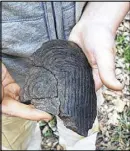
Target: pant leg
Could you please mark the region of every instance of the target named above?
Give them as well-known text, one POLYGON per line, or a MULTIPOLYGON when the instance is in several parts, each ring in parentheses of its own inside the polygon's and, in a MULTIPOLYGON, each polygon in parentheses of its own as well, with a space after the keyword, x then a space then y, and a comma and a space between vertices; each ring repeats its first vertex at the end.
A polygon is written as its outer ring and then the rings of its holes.
POLYGON ((36 126, 36 122, 31 121, 16 117, 10 117, 6 115, 2 115, 2 146, 9 149, 14 150, 23 150, 27 148, 34 130, 36 126))

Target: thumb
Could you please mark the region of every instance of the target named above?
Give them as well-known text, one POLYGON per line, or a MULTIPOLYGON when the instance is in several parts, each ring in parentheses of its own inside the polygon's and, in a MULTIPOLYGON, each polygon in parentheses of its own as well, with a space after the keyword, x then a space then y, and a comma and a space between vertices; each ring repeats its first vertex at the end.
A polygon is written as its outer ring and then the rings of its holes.
POLYGON ((105 49, 106 50, 100 49, 101 50, 96 52, 98 52, 95 57, 96 57, 97 64, 99 72, 100 77, 102 82, 103 82, 103 84, 109 88, 114 90, 119 91, 123 89, 123 85, 116 79, 115 72, 115 58, 113 50, 105 49))
POLYGON ((2 113, 10 115, 10 116, 14 116, 23 118, 28 120, 32 120, 36 121, 43 120, 47 121, 51 120, 52 116, 51 118, 51 115, 45 112, 38 110, 33 107, 29 105, 26 105, 10 98, 5 98, 3 102, 2 103, 2 113))

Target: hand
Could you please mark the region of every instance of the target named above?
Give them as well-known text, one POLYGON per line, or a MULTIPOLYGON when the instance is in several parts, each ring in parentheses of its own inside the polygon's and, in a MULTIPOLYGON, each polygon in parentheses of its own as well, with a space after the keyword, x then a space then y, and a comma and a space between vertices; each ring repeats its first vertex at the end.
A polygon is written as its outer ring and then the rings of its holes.
POLYGON ((80 22, 76 24, 72 31, 70 35, 69 40, 74 42, 78 44, 82 49, 88 59, 93 71, 93 75, 95 83, 95 89, 98 90, 102 85, 103 84, 109 88, 115 90, 121 90, 123 87, 121 83, 116 79, 115 74, 115 65, 114 61, 115 55, 115 51, 114 36, 108 27, 102 24, 94 23, 90 23, 82 22, 78 21, 80 22))
POLYGON ((19 102, 19 96, 20 88, 18 84, 16 83, 7 70, 4 64, 2 64, 2 103, 1 101, 2 109, 2 113, 5 114, 12 116, 20 117, 26 119, 38 121, 41 120, 49 121, 51 119, 51 115, 45 112, 40 111, 36 109, 31 105, 26 105, 19 102))
POLYGON ((95 83, 95 87, 97 91, 100 87, 101 87, 102 83, 109 88, 115 90, 122 90, 123 88, 122 84, 116 79, 115 74, 115 62, 114 64, 115 50, 114 40, 116 33, 116 31, 118 28, 123 19, 129 10, 129 2, 119 2, 121 3, 115 2, 89 2, 86 7, 79 21, 73 29, 70 35, 69 40, 73 41, 79 45, 82 49, 87 57, 90 64, 93 69, 93 75, 95 83))

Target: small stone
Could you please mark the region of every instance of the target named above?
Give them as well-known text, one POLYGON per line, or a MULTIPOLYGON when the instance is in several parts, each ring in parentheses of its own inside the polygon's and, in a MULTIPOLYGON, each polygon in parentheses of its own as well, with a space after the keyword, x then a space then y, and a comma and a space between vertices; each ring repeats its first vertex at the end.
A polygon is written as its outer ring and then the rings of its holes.
MULTIPOLYGON (((121 48, 120 47, 117 51, 118 53, 122 55, 124 52, 125 51, 121 48)), ((117 65, 119 63, 117 61, 119 60, 116 60, 117 65)))
POLYGON ((129 36, 129 33, 128 32, 124 32, 123 35, 125 36, 129 36))
POLYGON ((110 132, 106 131, 106 135, 108 139, 110 136, 109 137, 109 133, 110 132))
POLYGON ((111 118, 113 114, 111 112, 110 114, 109 112, 108 117, 111 118))
POLYGON ((50 142, 46 145, 49 147, 51 147, 52 146, 52 142, 50 142))
POLYGON ((124 25, 128 30, 130 27, 130 23, 127 21, 126 22, 125 20, 124 25))
POLYGON ((106 109, 107 111, 108 107, 107 105, 106 105, 104 105, 104 109, 106 109))
POLYGON ((63 150, 63 147, 62 146, 58 144, 56 147, 57 150, 63 150))
POLYGON ((118 68, 115 70, 116 75, 118 75, 122 73, 122 70, 118 68))
POLYGON ((42 140, 41 144, 42 146, 46 145, 46 143, 42 140))
POLYGON ((112 130, 116 129, 115 128, 115 125, 111 124, 110 125, 111 133, 112 135, 112 130))
POLYGON ((50 141, 50 139, 46 139, 46 143, 49 143, 50 141))
POLYGON ((126 20, 130 21, 130 10, 125 17, 125 21, 126 20))
POLYGON ((107 128, 109 131, 111 127, 110 126, 109 124, 107 128))
POLYGON ((125 81, 125 83, 128 87, 130 84, 130 80, 128 76, 125 81))
POLYGON ((107 137, 105 138, 104 139, 104 143, 108 143, 109 139, 107 137))
POLYGON ((118 115, 116 111, 110 114, 109 112, 109 118, 110 118, 108 122, 109 124, 118 125, 119 120, 117 119, 120 119, 120 116, 118 115))
POLYGON ((106 124, 102 129, 102 132, 104 135, 107 130, 106 124))
MULTIPOLYGON (((108 94, 106 92, 104 93, 103 93, 105 100, 109 101, 113 100, 114 96, 115 98, 116 96, 108 94)), ((112 93, 111 92, 111 94, 112 94, 112 93)))
MULTIPOLYGON (((121 66, 117 63, 115 64, 116 68, 121 68, 121 66)), ((117 62, 118 62, 118 61, 117 60, 117 62)))
POLYGON ((125 102, 129 102, 130 101, 126 98, 123 98, 124 103, 125 102))
POLYGON ((126 86, 125 86, 123 90, 123 94, 128 95, 130 95, 130 93, 126 86))
POLYGON ((124 92, 125 95, 130 96, 130 92, 128 90, 124 92))
POLYGON ((114 91, 107 90, 103 93, 105 96, 105 97, 109 96, 107 97, 112 97, 112 98, 116 97, 116 95, 114 91))
POLYGON ((120 112, 118 113, 123 112, 124 108, 126 104, 127 103, 121 100, 122 99, 117 99, 117 101, 115 103, 116 108, 117 112, 120 112))
POLYGON ((122 82, 123 80, 124 82, 124 78, 123 74, 120 74, 116 75, 116 78, 122 82))
POLYGON ((113 106, 107 110, 108 113, 112 112, 114 110, 114 106, 113 106))
POLYGON ((130 107, 130 102, 129 99, 126 103, 126 106, 130 107))
POLYGON ((119 68, 120 67, 125 68, 125 62, 124 58, 122 59, 121 57, 118 61, 119 68))
POLYGON ((120 31, 124 31, 124 27, 123 26, 119 26, 121 27, 118 27, 119 32, 120 31))
POLYGON ((53 148, 58 144, 58 140, 57 142, 54 142, 52 146, 53 148))

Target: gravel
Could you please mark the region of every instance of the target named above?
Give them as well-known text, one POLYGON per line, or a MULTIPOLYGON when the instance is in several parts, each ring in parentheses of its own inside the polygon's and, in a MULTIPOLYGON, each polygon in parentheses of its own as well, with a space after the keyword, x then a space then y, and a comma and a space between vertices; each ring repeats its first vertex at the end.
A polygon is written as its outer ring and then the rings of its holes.
MULTIPOLYGON (((130 87, 129 82, 130 82, 129 78, 130 74, 128 67, 130 66, 130 62, 126 63, 125 59, 123 55, 124 54, 123 43, 120 44, 123 46, 118 46, 118 41, 116 41, 117 50, 116 61, 116 76, 120 81, 120 82, 124 83, 124 88, 122 92, 116 92, 109 89, 104 86, 103 89, 103 94, 105 101, 98 112, 99 112, 99 117, 100 127, 100 131, 98 135, 96 144, 97 150, 130 150, 130 133, 129 135, 130 127, 130 118, 129 118, 127 113, 129 113, 130 111, 130 87), (128 133, 126 132, 124 131, 128 131, 128 133)), ((130 42, 130 37, 129 39, 130 33, 130 20, 127 18, 128 19, 123 21, 118 29, 117 34, 117 36, 122 35, 125 37, 125 40, 130 42)))

